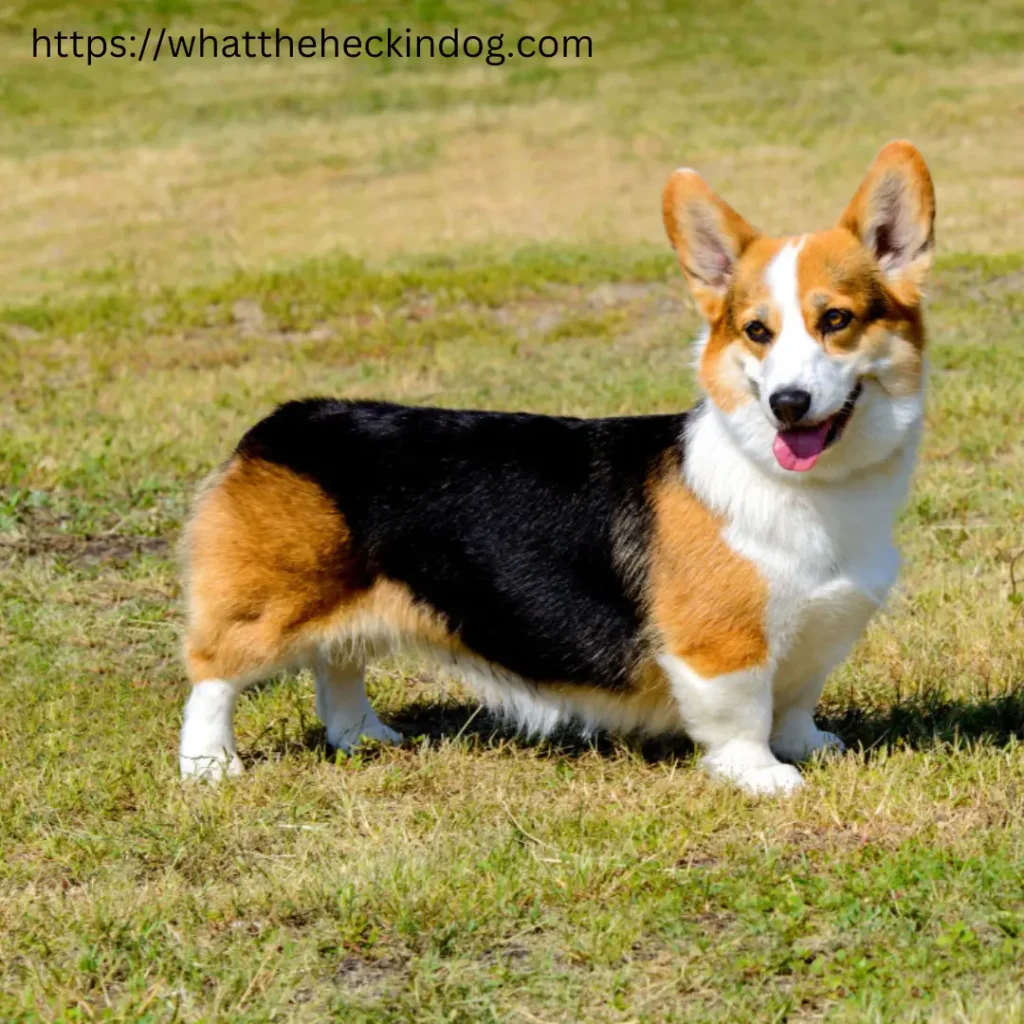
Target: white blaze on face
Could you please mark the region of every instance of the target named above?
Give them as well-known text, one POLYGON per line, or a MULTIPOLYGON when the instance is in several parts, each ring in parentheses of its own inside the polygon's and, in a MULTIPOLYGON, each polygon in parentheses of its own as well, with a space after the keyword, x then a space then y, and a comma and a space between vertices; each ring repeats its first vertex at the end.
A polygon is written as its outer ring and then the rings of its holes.
POLYGON ((855 384, 855 362, 847 357, 829 355, 821 342, 808 331, 804 318, 798 281, 798 260, 805 242, 803 237, 798 242, 785 245, 766 268, 765 277, 773 305, 781 319, 781 327, 763 364, 760 401, 766 416, 775 422, 769 403, 771 394, 786 389, 800 389, 811 395, 811 406, 805 418, 808 423, 820 421, 838 412, 855 384))

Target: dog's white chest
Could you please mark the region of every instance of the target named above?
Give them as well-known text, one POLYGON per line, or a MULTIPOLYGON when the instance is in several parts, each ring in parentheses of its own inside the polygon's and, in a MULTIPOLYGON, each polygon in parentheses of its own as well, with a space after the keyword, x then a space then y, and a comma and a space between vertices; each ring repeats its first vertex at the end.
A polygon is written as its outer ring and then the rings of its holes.
POLYGON ((769 581, 769 642, 777 665, 776 690, 801 687, 816 678, 825 675, 843 659, 863 632, 873 614, 882 606, 898 571, 899 559, 894 549, 887 546, 878 551, 874 559, 866 565, 839 568, 816 584, 801 590, 810 581, 796 573, 786 580, 778 579, 769 581))
POLYGON ((872 615, 882 607, 898 573, 900 559, 889 538, 888 526, 878 522, 875 529, 866 529, 867 524, 830 520, 819 515, 817 509, 790 509, 785 529, 763 536, 745 536, 736 525, 726 533, 737 547, 757 565, 768 587, 766 627, 770 655, 776 666, 776 692, 801 687, 820 676, 824 676, 844 658, 864 630, 872 615))

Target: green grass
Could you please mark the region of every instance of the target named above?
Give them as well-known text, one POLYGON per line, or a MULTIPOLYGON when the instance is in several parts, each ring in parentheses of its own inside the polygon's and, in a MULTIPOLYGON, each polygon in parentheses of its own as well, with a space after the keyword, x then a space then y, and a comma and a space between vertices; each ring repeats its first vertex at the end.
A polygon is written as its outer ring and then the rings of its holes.
POLYGON ((24 35, 37 27, 334 25, 404 24, 409 8, 362 5, 153 5, 19 4, 0 11, 0 48, 10 56, 0 88, 0 807, 0 1013, 2 1021, 884 1021, 1024 1021, 1024 463, 1023 165, 1016 132, 1021 17, 1013 6, 833 5, 596 5, 417 3, 414 23, 486 31, 592 31, 595 61, 534 66, 170 64, 147 67, 30 62, 24 35), (823 225, 839 212, 873 151, 891 134, 918 140, 937 174, 941 257, 930 288, 931 395, 921 471, 898 530, 906 565, 899 594, 828 685, 820 714, 853 748, 844 758, 807 769, 809 785, 790 802, 754 802, 703 779, 685 742, 638 745, 608 738, 531 745, 498 730, 456 682, 412 660, 377 666, 369 682, 381 713, 411 737, 402 748, 329 759, 306 677, 279 679, 242 700, 237 731, 248 774, 220 788, 180 786, 174 751, 183 695, 176 543, 194 485, 274 402, 310 392, 583 414, 677 410, 696 398, 688 345, 698 326, 657 222, 658 188, 675 162, 698 163, 737 207, 771 230, 823 225))

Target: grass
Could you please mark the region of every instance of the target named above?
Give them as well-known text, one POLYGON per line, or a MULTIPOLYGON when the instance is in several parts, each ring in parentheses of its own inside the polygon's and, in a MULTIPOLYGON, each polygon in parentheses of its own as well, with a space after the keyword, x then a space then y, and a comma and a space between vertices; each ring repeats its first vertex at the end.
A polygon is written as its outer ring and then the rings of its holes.
POLYGON ((1017 5, 673 4, 418 3, 414 6, 160 3, 13 5, 0 9, 0 454, 0 1013, 8 1021, 866 1021, 1024 1021, 1024 556, 1024 250, 1024 158, 1018 143, 1023 25, 1017 5), (369 681, 379 709, 411 737, 403 748, 329 759, 306 678, 285 678, 251 693, 239 707, 239 741, 250 771, 221 789, 177 784, 174 746, 184 692, 178 655, 180 612, 174 547, 193 486, 273 402, 309 392, 598 415, 678 409, 695 398, 687 342, 698 327, 657 224, 659 186, 675 163, 697 163, 742 211, 771 231, 819 226, 835 218, 875 148, 891 135, 910 135, 924 150, 938 179, 940 259, 931 289, 932 389, 922 467, 898 532, 906 562, 901 591, 828 686, 821 715, 853 748, 845 758, 808 769, 809 786, 791 802, 753 802, 704 780, 686 743, 525 743, 497 729, 455 682, 414 661, 379 665, 369 681), (537 64, 175 62, 149 66, 31 61, 30 28, 114 31, 145 24, 216 29, 334 25, 361 31, 412 19, 417 28, 593 33, 595 59, 537 64))

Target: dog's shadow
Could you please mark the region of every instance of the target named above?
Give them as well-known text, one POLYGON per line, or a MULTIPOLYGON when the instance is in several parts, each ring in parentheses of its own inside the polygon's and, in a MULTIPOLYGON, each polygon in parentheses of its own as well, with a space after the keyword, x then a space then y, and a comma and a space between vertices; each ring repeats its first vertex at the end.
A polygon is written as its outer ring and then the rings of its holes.
MULTIPOLYGON (((820 726, 841 736, 849 749, 870 758, 881 751, 903 748, 922 750, 949 744, 982 742, 1001 747, 1024 735, 1024 684, 1010 692, 990 698, 952 699, 926 694, 902 699, 891 705, 874 708, 854 704, 825 706, 816 718, 820 726)), ((610 757, 629 750, 649 763, 686 760, 694 755, 694 746, 684 735, 642 740, 600 732, 586 736, 568 727, 544 739, 532 739, 470 700, 419 698, 402 707, 400 711, 387 717, 387 723, 402 733, 407 743, 427 741, 432 746, 456 740, 483 750, 529 748, 537 753, 563 759, 597 755, 610 757)), ((302 745, 309 749, 320 749, 329 757, 335 756, 321 724, 306 722, 302 745)), ((372 758, 381 749, 370 746, 360 756, 372 758)))
POLYGON ((655 739, 636 739, 602 731, 586 734, 570 726, 561 728, 544 738, 532 738, 517 730, 515 725, 489 713, 485 707, 472 701, 438 702, 428 698, 412 702, 390 718, 390 724, 407 737, 422 737, 434 744, 457 738, 481 749, 528 748, 559 758, 577 758, 593 754, 610 757, 627 749, 637 751, 646 759, 651 761, 688 757, 695 751, 692 742, 682 735, 655 739))
MULTIPOLYGON (((539 754, 560 758, 578 758, 588 755, 610 757, 627 749, 636 750, 648 761, 688 757, 694 752, 693 744, 684 736, 642 740, 618 736, 604 731, 586 735, 571 727, 563 728, 544 738, 531 737, 516 729, 513 724, 491 714, 485 707, 470 700, 440 700, 422 698, 405 705, 396 713, 381 716, 382 720, 402 734, 405 744, 427 744, 433 748, 454 741, 479 750, 501 750, 530 749, 539 754)), ((305 724, 303 747, 324 751, 326 757, 333 759, 337 753, 327 740, 325 728, 318 722, 305 724)), ((360 756, 365 760, 380 756, 385 747, 372 744, 360 749, 360 756)), ((276 753, 283 753, 289 744, 285 743, 276 753)))
POLYGON ((970 698, 950 698, 937 690, 903 698, 890 705, 875 708, 853 703, 825 708, 818 718, 820 726, 839 735, 850 749, 863 749, 869 756, 874 751, 900 748, 922 750, 958 743, 984 743, 998 747, 1004 747, 1024 735, 1024 683, 1007 692, 993 696, 970 698))

